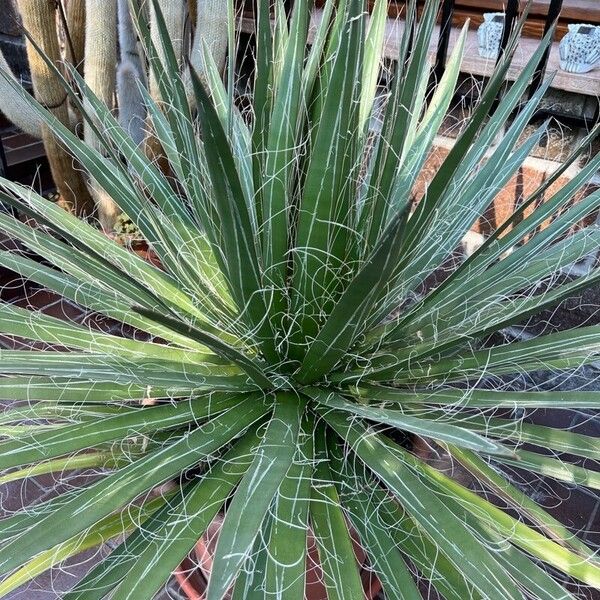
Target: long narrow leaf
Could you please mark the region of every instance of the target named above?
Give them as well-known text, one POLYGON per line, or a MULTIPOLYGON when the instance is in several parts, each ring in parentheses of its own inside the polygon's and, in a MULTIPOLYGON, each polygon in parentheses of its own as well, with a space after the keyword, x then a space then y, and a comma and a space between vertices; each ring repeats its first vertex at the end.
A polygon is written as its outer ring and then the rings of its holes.
POLYGON ((115 600, 152 600, 159 589, 165 582, 206 530, 228 496, 251 463, 253 453, 260 442, 256 433, 249 433, 222 457, 222 461, 218 463, 182 497, 180 503, 174 507, 160 528, 154 530, 144 549, 138 551, 135 561, 129 569, 126 576, 111 597, 115 600))
POLYGON ((0 549, 0 572, 6 573, 41 551, 48 549, 93 525, 119 507, 125 505, 139 495, 164 481, 207 456, 230 441, 238 434, 265 414, 270 405, 255 396, 243 401, 235 411, 231 410, 186 435, 182 439, 127 466, 93 484, 46 516, 38 520, 27 532, 12 539, 0 549))
POLYGON ((347 524, 340 502, 339 494, 328 464, 329 459, 326 445, 325 428, 322 423, 316 433, 316 457, 318 461, 313 482, 310 516, 319 555, 320 564, 323 571, 323 582, 327 589, 327 595, 330 600, 343 600, 363 597, 363 591, 357 562, 347 524))
POLYGON ((518 600, 522 597, 514 582, 498 565, 492 554, 485 548, 484 544, 473 535, 459 518, 446 507, 440 499, 427 492, 427 487, 409 467, 384 445, 377 435, 371 434, 363 427, 357 424, 351 424, 334 413, 326 413, 322 415, 339 435, 349 443, 362 461, 374 471, 393 491, 403 506, 445 555, 456 564, 461 564, 463 573, 485 597, 503 599, 513 598, 518 600))
POLYGON ((292 463, 297 445, 301 419, 305 404, 301 399, 287 393, 281 392, 277 394, 272 418, 267 427, 262 443, 256 452, 254 460, 243 478, 227 511, 215 553, 214 564, 207 592, 207 600, 221 600, 233 582, 241 565, 248 556, 266 513, 279 487, 292 463))
POLYGON ((347 412, 368 419, 394 426, 420 436, 444 441, 480 452, 492 454, 511 455, 512 451, 501 444, 492 441, 481 435, 469 435, 465 429, 430 420, 424 420, 404 414, 398 410, 391 410, 374 406, 364 406, 350 402, 341 396, 311 388, 304 392, 324 406, 340 411, 347 412))

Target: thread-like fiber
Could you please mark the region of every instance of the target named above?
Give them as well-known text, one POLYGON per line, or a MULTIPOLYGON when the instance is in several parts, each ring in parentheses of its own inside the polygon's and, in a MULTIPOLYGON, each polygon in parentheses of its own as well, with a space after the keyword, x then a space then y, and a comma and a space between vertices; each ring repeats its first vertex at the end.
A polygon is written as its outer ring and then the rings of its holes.
MULTIPOLYGON (((102 102, 112 110, 114 106, 117 54, 117 0, 86 0, 85 10, 87 17, 86 22, 85 45, 84 74, 85 80, 90 89, 102 102)), ((105 229, 111 230, 119 211, 116 205, 99 187, 96 182, 90 182, 90 189, 96 203, 99 220, 105 229)), ((84 141, 90 146, 100 151, 103 147, 87 120, 84 124, 84 141)), ((89 103, 84 99, 84 109, 90 109, 89 103)))
MULTIPOLYGON (((0 110, 6 117, 9 120, 24 132, 34 137, 38 138, 42 138, 41 120, 38 114, 27 105, 23 101, 5 78, 0 76, 0 110)), ((9 75, 14 82, 16 80, 1 50, 0 51, 0 71, 9 75)))
MULTIPOLYGON (((190 65, 202 79, 205 73, 204 56, 204 46, 206 46, 221 73, 225 70, 228 40, 227 0, 197 0, 197 14, 195 30, 190 55, 190 65)), ((185 75, 186 88, 189 102, 193 105, 194 97, 189 71, 185 75)))
MULTIPOLYGON (((87 189, 80 167, 76 168, 73 158, 58 142, 47 126, 42 124, 42 137, 53 178, 63 203, 78 214, 82 216, 91 214, 94 209, 94 203, 87 189)), ((17 0, 24 27, 49 59, 57 65, 61 59, 56 24, 55 2, 51 0, 17 0)), ((27 41, 27 52, 35 96, 40 103, 47 107, 54 116, 64 124, 69 126, 69 114, 67 102, 67 95, 61 84, 32 44, 27 41)))

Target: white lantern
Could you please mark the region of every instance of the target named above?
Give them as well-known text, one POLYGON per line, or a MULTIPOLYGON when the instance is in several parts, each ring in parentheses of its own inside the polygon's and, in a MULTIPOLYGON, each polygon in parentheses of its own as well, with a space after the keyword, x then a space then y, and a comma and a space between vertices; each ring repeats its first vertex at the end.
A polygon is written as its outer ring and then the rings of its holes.
POLYGON ((560 54, 560 67, 565 71, 575 73, 585 73, 590 71, 600 64, 600 27, 586 24, 573 24, 568 26, 568 32, 561 41, 559 46, 560 54))
POLYGON ((484 21, 478 29, 478 50, 481 57, 489 59, 496 59, 499 55, 505 20, 505 13, 483 13, 484 21))

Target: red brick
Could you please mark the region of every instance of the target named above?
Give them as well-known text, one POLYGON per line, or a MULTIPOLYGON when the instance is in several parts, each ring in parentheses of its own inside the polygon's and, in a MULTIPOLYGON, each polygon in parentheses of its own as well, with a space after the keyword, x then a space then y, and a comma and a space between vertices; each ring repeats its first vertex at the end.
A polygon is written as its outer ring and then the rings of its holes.
MULTIPOLYGON (((472 231, 479 233, 488 234, 505 222, 522 202, 542 184, 560 164, 540 159, 529 158, 497 196, 484 214, 473 224, 472 231)), ((437 145, 428 158, 424 167, 421 172, 414 189, 414 197, 418 201, 422 198, 428 185, 448 154, 450 146, 445 140, 442 144, 437 145)), ((569 171, 549 188, 540 201, 542 202, 550 198, 564 186, 571 178, 575 170, 569 171)), ((576 196, 576 201, 590 194, 597 186, 590 185, 576 196)), ((525 212, 525 216, 531 214, 535 207, 530 207, 525 212)), ((542 228, 549 224, 545 223, 542 228)), ((586 221, 594 220, 591 218, 586 221)))

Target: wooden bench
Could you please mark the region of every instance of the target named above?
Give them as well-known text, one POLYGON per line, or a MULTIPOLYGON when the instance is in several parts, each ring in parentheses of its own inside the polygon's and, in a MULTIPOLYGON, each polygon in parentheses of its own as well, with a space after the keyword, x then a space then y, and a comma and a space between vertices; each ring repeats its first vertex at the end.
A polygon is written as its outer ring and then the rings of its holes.
MULTIPOLYGON (((569 24, 578 23, 588 23, 600 25, 600 2, 596 0, 564 0, 559 21, 554 39, 560 40, 567 33, 569 24)), ((454 19, 455 25, 461 25, 469 18, 475 27, 483 21, 482 12, 502 12, 502 3, 494 0, 457 0, 454 19)), ((528 37, 541 38, 543 34, 550 0, 536 0, 532 5, 528 19, 524 27, 524 35, 528 37)), ((522 2, 523 8, 526 3, 522 2)))
POLYGON ((14 127, 0 112, 0 134, 5 154, 8 171, 7 176, 11 179, 27 184, 36 183, 36 189, 50 190, 54 187, 50 176, 42 140, 33 138, 14 127))
MULTIPOLYGON (((567 33, 568 25, 574 23, 587 23, 600 25, 600 0, 564 0, 555 38, 559 40, 567 33)), ((498 0, 456 0, 453 18, 453 25, 460 28, 467 20, 471 21, 473 29, 477 27, 483 22, 483 12, 503 12, 506 2, 498 0)), ((532 4, 527 22, 524 27, 524 35, 528 37, 541 38, 544 30, 546 18, 550 4, 550 0, 535 0, 532 4)), ((402 17, 406 4, 403 0, 391 0, 389 4, 389 17, 402 17)), ((525 7, 526 1, 520 0, 521 9, 525 7)), ((419 5, 424 3, 420 0, 419 5)))

